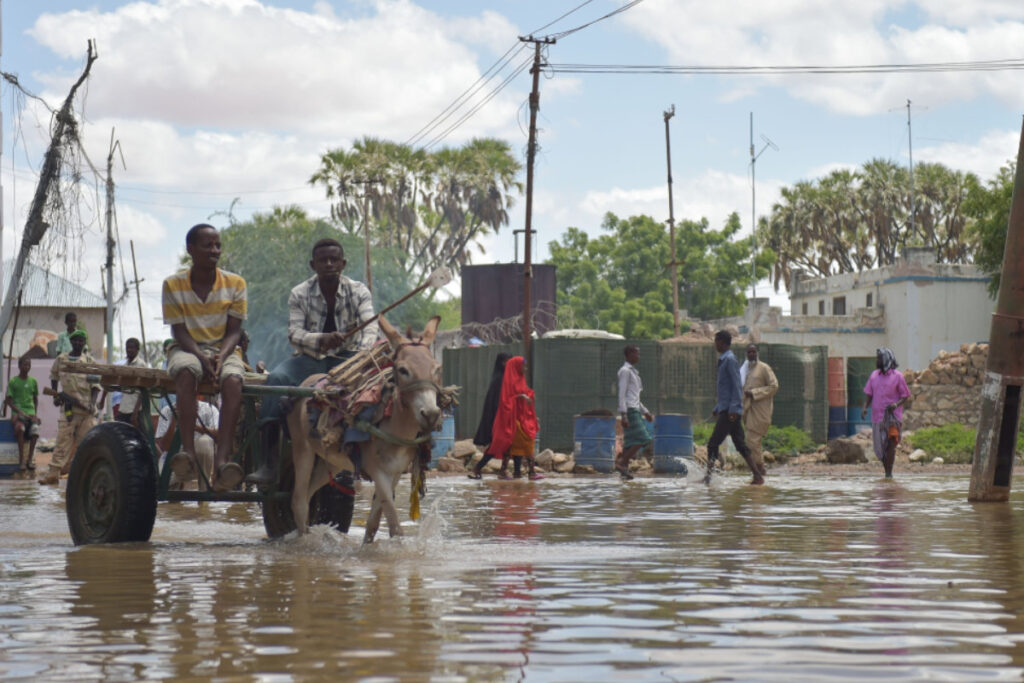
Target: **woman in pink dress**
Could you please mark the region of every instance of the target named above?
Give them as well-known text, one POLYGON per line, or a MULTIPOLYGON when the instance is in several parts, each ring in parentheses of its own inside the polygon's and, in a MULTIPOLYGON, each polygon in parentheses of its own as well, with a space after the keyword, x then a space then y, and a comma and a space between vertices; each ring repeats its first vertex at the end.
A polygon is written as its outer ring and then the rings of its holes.
POLYGON ((902 372, 897 370, 898 365, 891 349, 881 348, 876 351, 876 369, 871 375, 863 390, 866 395, 865 403, 861 413, 862 420, 870 406, 872 413, 872 429, 874 452, 883 465, 886 478, 891 478, 895 455, 895 450, 900 440, 902 423, 903 406, 911 396, 902 372))

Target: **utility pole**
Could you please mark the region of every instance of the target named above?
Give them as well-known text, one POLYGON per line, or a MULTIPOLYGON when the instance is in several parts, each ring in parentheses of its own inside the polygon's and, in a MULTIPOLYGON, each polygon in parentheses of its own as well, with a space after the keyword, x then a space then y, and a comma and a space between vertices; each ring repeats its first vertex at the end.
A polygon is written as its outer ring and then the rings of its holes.
MULTIPOLYGON (((554 38, 536 38, 532 36, 518 38, 522 42, 533 42, 535 49, 534 61, 531 68, 532 80, 532 88, 529 100, 530 112, 529 140, 527 150, 527 171, 524 247, 523 302, 523 336, 524 358, 529 362, 530 358, 531 332, 532 249, 532 215, 534 168, 537 144, 536 140, 537 136, 536 122, 539 105, 539 77, 541 66, 541 46, 555 44, 554 38)), ((529 366, 532 375, 532 362, 529 366)))
POLYGON ((351 181, 355 184, 362 185, 364 202, 363 209, 364 254, 365 283, 368 289, 372 294, 371 250, 369 216, 369 188, 371 184, 378 182, 378 179, 362 179, 351 181))
POLYGON ((680 336, 678 280, 678 266, 676 254, 674 223, 673 193, 672 189, 673 179, 672 175, 669 121, 675 114, 674 104, 663 113, 665 128, 669 211, 670 247, 670 262, 672 278, 673 324, 674 336, 680 336))
POLYGON ((760 152, 755 153, 755 148, 753 138, 753 113, 750 111, 750 145, 752 192, 752 260, 751 266, 752 282, 752 299, 756 297, 756 257, 757 253, 756 238, 756 231, 757 227, 756 218, 756 161, 769 146, 777 152, 779 148, 769 139, 765 135, 760 136, 765 143, 760 152))
POLYGON ((51 133, 51 139, 43 160, 39 175, 39 180, 36 187, 22 234, 22 240, 10 279, 12 286, 5 292, 0 313, 0 334, 6 331, 15 303, 12 293, 20 290, 24 267, 32 248, 38 245, 50 226, 44 219, 46 204, 52 188, 64 165, 64 136, 68 125, 78 125, 72 111, 75 94, 88 77, 92 66, 97 57, 94 43, 90 40, 88 44, 87 63, 82 73, 72 86, 60 109, 55 115, 51 133))
POLYGON ((112 128, 106 168, 106 196, 105 221, 107 237, 106 244, 107 249, 106 260, 106 297, 107 301, 106 340, 106 358, 108 363, 113 363, 113 330, 114 308, 113 281, 114 253, 116 245, 113 234, 114 183, 112 177, 112 169, 115 150, 119 149, 119 142, 114 140, 115 130, 112 128))
MULTIPOLYGON (((0 300, 2 300, 5 285, 3 263, 3 246, 4 224, 4 192, 2 182, 2 178, 0 178, 0 300)), ((3 144, 3 136, 2 101, 0 101, 0 168, 2 168, 3 144)), ((2 0, 0 0, 0 62, 2 62, 2 0)))

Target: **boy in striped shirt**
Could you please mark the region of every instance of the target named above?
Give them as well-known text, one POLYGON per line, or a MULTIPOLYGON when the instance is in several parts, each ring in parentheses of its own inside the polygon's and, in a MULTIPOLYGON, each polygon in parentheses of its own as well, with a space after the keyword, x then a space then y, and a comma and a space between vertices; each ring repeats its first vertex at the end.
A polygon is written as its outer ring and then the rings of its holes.
POLYGON ((247 311, 246 282, 241 276, 216 268, 222 251, 219 232, 212 225, 200 224, 190 229, 186 237, 187 252, 192 257, 192 267, 166 278, 163 284, 162 302, 164 322, 171 326, 174 342, 168 352, 168 372, 175 381, 182 451, 171 458, 171 465, 180 482, 196 478, 195 441, 198 383, 203 378, 220 382, 221 408, 214 464, 213 488, 218 491, 232 490, 239 485, 244 475, 241 465, 230 461, 235 429, 239 414, 244 366, 237 346, 247 311))

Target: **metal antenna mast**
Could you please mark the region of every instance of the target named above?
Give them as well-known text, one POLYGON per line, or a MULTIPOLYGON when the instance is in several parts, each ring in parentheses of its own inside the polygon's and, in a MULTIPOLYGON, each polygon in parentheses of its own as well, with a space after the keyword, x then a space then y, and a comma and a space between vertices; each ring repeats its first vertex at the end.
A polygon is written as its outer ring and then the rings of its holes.
MULTIPOLYGON (((912 236, 914 232, 915 218, 916 211, 915 206, 914 171, 914 166, 912 152, 911 104, 911 100, 907 99, 906 105, 907 113, 908 139, 909 168, 910 190, 910 211, 909 234, 912 236)), ((930 246, 931 241, 929 238, 928 242, 930 246)))
POLYGON ((765 144, 760 151, 755 154, 755 149, 753 137, 753 113, 750 112, 750 160, 752 188, 752 261, 751 265, 752 283, 752 294, 751 299, 756 298, 756 258, 757 252, 756 231, 757 227, 756 216, 756 177, 755 173, 757 160, 769 146, 776 151, 780 149, 769 138, 762 134, 761 138, 765 144))
POLYGON ((667 174, 669 209, 670 247, 670 262, 672 278, 673 299, 673 324, 674 336, 680 336, 678 281, 678 264, 676 254, 673 197, 672 186, 673 182, 671 162, 671 149, 670 144, 669 121, 675 114, 675 108, 674 104, 663 113, 665 128, 667 164, 667 174))

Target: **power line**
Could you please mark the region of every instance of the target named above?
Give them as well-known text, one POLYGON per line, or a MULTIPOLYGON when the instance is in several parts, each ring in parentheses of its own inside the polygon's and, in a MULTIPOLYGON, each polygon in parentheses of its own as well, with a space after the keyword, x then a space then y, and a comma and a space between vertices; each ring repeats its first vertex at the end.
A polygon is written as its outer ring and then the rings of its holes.
POLYGON ((547 37, 557 40, 561 39, 576 32, 580 31, 599 22, 629 10, 644 1, 642 0, 631 0, 627 4, 591 21, 569 30, 553 34, 547 37))
POLYGON ((520 53, 526 49, 524 45, 517 43, 510 48, 470 86, 451 102, 448 106, 421 128, 404 143, 408 145, 413 145, 429 135, 449 118, 474 95, 501 72, 520 53))
POLYGON ((429 149, 437 144, 476 113, 507 86, 513 80, 520 74, 529 67, 532 61, 532 57, 528 57, 520 63, 512 73, 479 103, 454 123, 423 146, 429 149))
POLYGON ((987 71, 1005 71, 1024 70, 1024 58, 1009 58, 996 60, 899 64, 837 65, 781 65, 759 66, 640 65, 612 64, 548 64, 548 69, 553 73, 590 74, 662 74, 685 75, 732 75, 845 74, 900 73, 929 73, 987 71))
POLYGON ((551 26, 581 9, 592 2, 594 0, 585 0, 585 1, 552 21, 532 31, 531 34, 536 34, 551 26))
MULTIPOLYGON (((443 125, 462 108, 469 105, 472 99, 512 63, 526 47, 520 42, 514 44, 471 85, 413 135, 405 141, 405 145, 416 145, 427 139, 431 139, 424 147, 432 147, 442 140, 476 113, 513 79, 526 68, 522 65, 514 70, 511 76, 507 77, 468 112, 460 117, 440 134, 430 138, 443 125)), ((644 0, 632 0, 627 4, 592 21, 556 35, 555 38, 574 33, 605 19, 625 11, 638 4, 644 0)), ((531 35, 540 32, 590 4, 594 0, 586 0, 572 9, 534 31, 531 35)))

